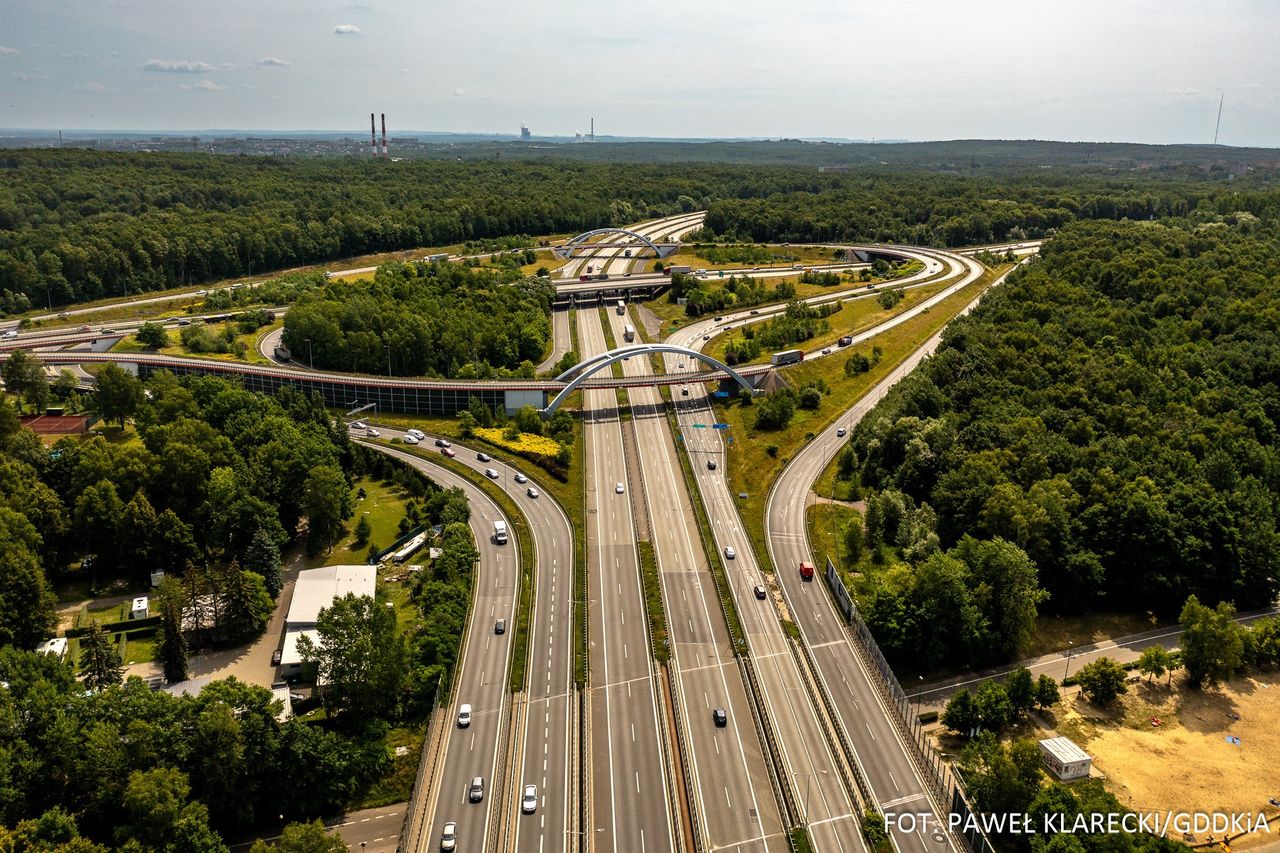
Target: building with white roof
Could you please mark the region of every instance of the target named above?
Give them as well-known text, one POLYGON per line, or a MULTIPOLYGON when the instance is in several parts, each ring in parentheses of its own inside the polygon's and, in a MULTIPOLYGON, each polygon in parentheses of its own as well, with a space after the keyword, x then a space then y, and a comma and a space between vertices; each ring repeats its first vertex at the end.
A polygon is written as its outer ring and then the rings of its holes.
POLYGON ((309 636, 316 641, 316 624, 321 610, 331 606, 335 600, 349 594, 374 598, 376 582, 376 567, 368 564, 323 567, 299 572, 286 618, 286 630, 280 663, 285 674, 301 672, 303 662, 297 647, 298 641, 302 636, 309 636))

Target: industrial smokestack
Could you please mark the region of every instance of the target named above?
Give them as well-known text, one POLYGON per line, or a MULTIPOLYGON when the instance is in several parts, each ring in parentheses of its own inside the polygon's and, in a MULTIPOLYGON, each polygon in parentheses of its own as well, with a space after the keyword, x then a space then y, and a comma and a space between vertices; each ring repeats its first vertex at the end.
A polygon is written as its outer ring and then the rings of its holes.
POLYGON ((381 116, 382 138, 382 157, 385 159, 388 155, 385 116, 384 112, 381 116))
POLYGON ((371 130, 371 150, 372 156, 376 158, 378 155, 378 150, 376 134, 375 117, 374 113, 371 112, 370 116, 371 130))

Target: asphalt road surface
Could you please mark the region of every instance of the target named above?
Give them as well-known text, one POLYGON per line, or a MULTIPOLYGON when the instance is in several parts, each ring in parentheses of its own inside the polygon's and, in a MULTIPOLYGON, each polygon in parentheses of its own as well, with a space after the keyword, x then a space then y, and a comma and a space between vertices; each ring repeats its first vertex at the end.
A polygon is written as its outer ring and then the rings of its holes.
POLYGON ((513 535, 503 546, 493 542, 493 520, 507 520, 495 502, 469 480, 429 460, 376 442, 365 443, 416 468, 444 487, 460 487, 466 495, 471 509, 470 523, 480 555, 474 582, 472 605, 463 651, 458 667, 451 716, 456 722, 446 727, 444 750, 430 805, 426 842, 435 850, 446 822, 456 822, 460 849, 484 850, 496 825, 497 811, 506 805, 506 798, 492 788, 498 767, 501 735, 508 713, 507 681, 512 632, 495 635, 495 621, 504 618, 512 626, 517 603, 518 545, 513 535), (485 797, 480 803, 468 802, 468 784, 476 775, 485 778, 485 797), (467 729, 456 726, 457 705, 467 702, 473 706, 472 722, 467 729))
MULTIPOLYGON (((736 661, 667 420, 664 402, 657 388, 643 387, 628 391, 642 469, 634 482, 642 484, 651 522, 653 544, 662 584, 672 653, 671 664, 689 755, 688 768, 700 832, 706 849, 782 850, 787 844, 765 757, 741 674, 736 661), (727 725, 720 729, 711 720, 714 707, 727 711, 727 725)), ((648 356, 636 356, 621 364, 627 375, 646 375, 652 372, 648 356)), ((615 340, 622 340, 624 326, 632 317, 607 312, 615 340)))
MULTIPOLYGON (((626 466, 615 393, 611 390, 584 391, 584 430, 586 469, 586 516, 588 555, 589 640, 591 671, 590 731, 592 759, 590 820, 591 844, 598 853, 674 851, 672 815, 662 743, 667 734, 659 726, 657 687, 650 652, 646 613, 635 542, 629 482, 626 466), (616 493, 617 483, 623 483, 623 494, 616 493)), ((587 309, 577 313, 579 344, 587 356, 607 349, 598 315, 587 309)))

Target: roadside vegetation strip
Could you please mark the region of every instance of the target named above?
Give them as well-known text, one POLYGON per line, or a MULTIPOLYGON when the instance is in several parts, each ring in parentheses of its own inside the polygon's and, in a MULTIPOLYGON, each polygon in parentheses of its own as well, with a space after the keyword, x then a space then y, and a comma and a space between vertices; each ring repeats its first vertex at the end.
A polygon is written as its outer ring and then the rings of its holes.
MULTIPOLYGON (((715 584, 722 611, 735 653, 739 657, 746 656, 749 650, 738 610, 712 533, 709 519, 686 448, 680 441, 676 451, 699 532, 703 551, 708 560, 708 565, 715 584)), ((675 435, 679 435, 679 421, 674 410, 674 405, 668 399, 666 409, 669 426, 675 435)))
POLYGON ((765 543, 764 516, 770 488, 789 459, 816 434, 846 414, 848 408, 880 382, 925 341, 945 325, 1009 268, 988 271, 938 304, 868 340, 829 356, 805 362, 780 373, 794 389, 821 380, 829 387, 818 410, 808 410, 797 407, 787 426, 779 430, 762 430, 755 428, 755 414, 759 401, 748 403, 733 399, 713 405, 717 421, 730 424, 729 433, 736 438, 725 454, 731 491, 748 495, 739 504, 743 524, 762 567, 774 567, 765 543), (857 352, 868 359, 870 369, 846 375, 844 366, 857 352))
MULTIPOLYGON (((800 348, 811 350, 835 345, 840 337, 859 334, 890 318, 901 314, 954 283, 950 281, 930 281, 900 288, 887 287, 877 290, 869 290, 864 286, 848 291, 839 310, 825 317, 830 329, 805 340, 781 347, 779 349, 800 348), (902 297, 886 310, 879 301, 885 293, 892 293, 902 297)), ((703 351, 723 362, 729 343, 745 336, 745 330, 750 328, 755 332, 762 325, 780 315, 776 315, 738 324, 726 333, 714 336, 703 351)), ((769 363, 772 352, 762 348, 761 355, 740 365, 769 363)))
POLYGON ((646 611, 649 618, 651 646, 654 659, 660 663, 666 664, 670 658, 669 636, 662 596, 661 581, 653 544, 649 541, 636 541, 636 549, 640 563, 645 599, 646 611))
MULTIPOLYGON (((603 329, 603 334, 606 344, 606 349, 610 351, 616 349, 618 345, 613 335, 608 316, 608 307, 600 307, 597 313, 603 329)), ((623 378, 624 374, 620 362, 615 362, 611 365, 612 371, 613 378, 623 378)))
MULTIPOLYGON (((584 476, 585 455, 583 423, 580 415, 574 418, 572 457, 568 480, 563 482, 538 470, 535 485, 543 494, 553 498, 567 516, 573 537, 574 577, 575 635, 574 673, 577 686, 582 689, 587 684, 589 651, 586 630, 587 622, 586 515, 584 476)), ((417 428, 431 435, 437 435, 453 440, 468 441, 460 435, 460 426, 456 418, 424 415, 378 415, 371 423, 403 429, 417 428)), ((524 467, 533 472, 533 464, 493 447, 485 451, 508 467, 524 467)), ((575 402, 580 413, 582 392, 576 392, 570 402, 575 402)), ((437 456, 442 464, 453 461, 442 455, 437 456)), ((438 459, 427 451, 423 458, 438 459)))
POLYGON ((462 463, 439 454, 430 455, 410 445, 397 444, 390 446, 448 469, 467 479, 495 501, 509 521, 518 542, 519 550, 521 588, 517 600, 517 613, 512 621, 514 626, 511 654, 508 689, 512 694, 525 689, 530 628, 536 581, 536 550, 526 517, 507 493, 482 475, 462 463))

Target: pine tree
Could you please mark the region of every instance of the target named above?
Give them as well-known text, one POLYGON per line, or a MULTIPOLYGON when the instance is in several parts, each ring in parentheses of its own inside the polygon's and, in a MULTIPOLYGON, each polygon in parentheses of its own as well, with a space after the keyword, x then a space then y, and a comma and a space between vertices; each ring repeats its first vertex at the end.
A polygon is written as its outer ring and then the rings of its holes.
POLYGON ((356 525, 354 532, 355 536, 355 543, 359 545, 367 543, 372 531, 370 522, 367 515, 361 514, 360 518, 356 525))
POLYGON ((95 619, 90 623, 89 630, 81 639, 81 669, 86 685, 92 689, 98 690, 121 683, 122 677, 122 665, 119 651, 113 640, 95 619))
POLYGON ((223 602, 220 627, 236 642, 260 635, 265 629, 273 607, 272 600, 266 589, 264 579, 255 572, 242 571, 234 560, 221 574, 219 585, 223 602))
POLYGON ((259 526, 243 555, 243 565, 246 570, 255 572, 263 577, 268 591, 273 599, 279 595, 283 585, 283 580, 280 549, 274 539, 267 530, 259 526))
POLYGON ((165 677, 169 682, 177 682, 185 680, 187 676, 188 650, 185 636, 182 630, 182 614, 183 592, 177 581, 167 576, 160 584, 158 595, 162 621, 157 633, 157 654, 162 664, 165 677))

